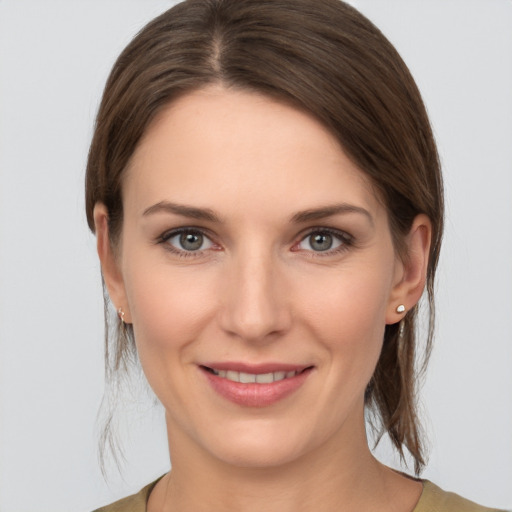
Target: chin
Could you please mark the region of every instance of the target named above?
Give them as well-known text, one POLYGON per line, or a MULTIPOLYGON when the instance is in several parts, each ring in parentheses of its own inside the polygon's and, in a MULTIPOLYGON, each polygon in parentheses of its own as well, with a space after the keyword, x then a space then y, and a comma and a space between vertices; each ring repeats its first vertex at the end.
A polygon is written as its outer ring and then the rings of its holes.
POLYGON ((212 453, 217 459, 231 466, 243 468, 264 469, 282 466, 292 462, 296 461, 304 455, 304 450, 292 445, 288 442, 284 443, 274 440, 273 442, 257 440, 252 440, 252 442, 234 442, 229 444, 229 446, 217 446, 212 453))
POLYGON ((214 433, 211 429, 207 440, 203 438, 201 444, 204 450, 208 451, 212 456, 223 463, 236 467, 255 468, 265 468, 278 467, 297 460, 301 458, 322 442, 320 438, 312 439, 305 431, 301 431, 287 422, 277 422, 270 420, 258 420, 252 419, 249 424, 246 420, 227 428, 222 428, 214 433))

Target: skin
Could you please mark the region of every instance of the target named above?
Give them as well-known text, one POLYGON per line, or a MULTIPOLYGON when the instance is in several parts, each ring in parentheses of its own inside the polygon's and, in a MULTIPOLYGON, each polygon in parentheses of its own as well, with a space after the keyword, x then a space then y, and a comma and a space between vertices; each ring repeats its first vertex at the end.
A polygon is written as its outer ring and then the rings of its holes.
POLYGON ((165 408, 172 469, 154 488, 147 510, 333 511, 346 510, 412 511, 421 493, 422 485, 379 464, 368 449, 364 421, 364 391, 379 358, 385 325, 398 322, 404 316, 395 310, 402 303, 408 311, 419 299, 424 288, 431 229, 429 221, 423 214, 416 218, 406 242, 409 254, 405 264, 394 251, 387 213, 364 174, 350 160, 331 133, 309 114, 257 93, 212 86, 184 96, 163 110, 150 126, 134 154, 123 183, 124 220, 121 241, 114 253, 109 242, 106 207, 98 203, 94 211, 102 271, 113 303, 125 311, 125 321, 133 325, 139 357, 148 381, 165 408), (224 399, 211 388, 198 366, 207 361, 276 362, 314 366, 303 385, 295 393, 267 407, 243 407, 224 399), (205 233, 200 251, 186 250, 172 230, 190 226, 205 233), (199 219, 156 207, 164 202, 211 210, 219 219, 199 219), (336 214, 297 222, 291 220, 297 213, 342 204, 346 208, 336 214), (331 229, 332 249, 317 251, 310 233, 324 234, 331 229))

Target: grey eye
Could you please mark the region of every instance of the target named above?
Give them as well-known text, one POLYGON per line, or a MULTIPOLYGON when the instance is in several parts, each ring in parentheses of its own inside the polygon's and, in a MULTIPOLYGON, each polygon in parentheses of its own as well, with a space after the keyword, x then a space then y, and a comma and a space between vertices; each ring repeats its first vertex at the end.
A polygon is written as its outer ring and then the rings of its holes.
POLYGON ((189 251, 189 252, 202 250, 210 248, 212 246, 212 242, 205 236, 201 232, 197 231, 185 231, 178 233, 168 239, 168 243, 173 246, 177 249, 184 251, 189 251))
POLYGON ((327 250, 331 248, 333 244, 333 239, 332 235, 328 234, 315 234, 310 236, 310 244, 313 249, 317 251, 323 251, 327 250))
POLYGON ((319 231, 311 233, 303 239, 299 245, 300 248, 304 250, 311 250, 317 252, 322 252, 337 248, 341 246, 344 242, 341 238, 330 233, 326 232, 319 231))
POLYGON ((199 250, 203 243, 203 237, 201 234, 185 233, 180 234, 180 244, 183 249, 191 251, 199 250))

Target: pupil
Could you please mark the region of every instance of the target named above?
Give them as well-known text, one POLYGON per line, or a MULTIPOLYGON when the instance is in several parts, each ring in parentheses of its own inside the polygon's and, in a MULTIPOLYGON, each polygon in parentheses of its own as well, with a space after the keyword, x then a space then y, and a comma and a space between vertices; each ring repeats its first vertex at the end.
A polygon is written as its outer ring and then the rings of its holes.
POLYGON ((187 233, 183 233, 180 237, 180 244, 184 249, 192 251, 197 250, 201 247, 203 240, 203 236, 199 234, 187 233))
POLYGON ((311 247, 318 251, 324 251, 330 249, 332 245, 332 236, 328 234, 317 234, 312 237, 311 247))

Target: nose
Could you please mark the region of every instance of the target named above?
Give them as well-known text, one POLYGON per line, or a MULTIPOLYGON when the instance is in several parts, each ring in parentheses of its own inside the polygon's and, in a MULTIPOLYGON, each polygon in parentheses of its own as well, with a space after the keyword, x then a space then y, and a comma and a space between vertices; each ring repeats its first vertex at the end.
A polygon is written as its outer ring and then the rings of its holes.
POLYGON ((248 251, 244 254, 240 254, 238 258, 234 258, 226 272, 223 291, 224 297, 220 314, 220 321, 222 329, 229 334, 245 341, 264 343, 284 334, 291 326, 291 314, 287 291, 283 274, 279 269, 279 265, 271 255, 248 251))

